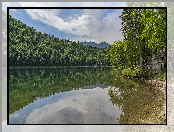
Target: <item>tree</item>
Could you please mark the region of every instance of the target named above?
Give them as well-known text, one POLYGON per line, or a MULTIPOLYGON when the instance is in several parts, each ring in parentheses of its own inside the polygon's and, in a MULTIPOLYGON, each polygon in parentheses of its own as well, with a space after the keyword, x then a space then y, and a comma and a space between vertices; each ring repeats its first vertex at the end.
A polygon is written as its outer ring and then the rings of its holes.
POLYGON ((108 66, 109 62, 106 55, 109 53, 104 49, 101 49, 93 47, 88 47, 78 42, 73 42, 68 40, 62 39, 57 38, 52 35, 44 33, 38 32, 34 29, 31 27, 27 26, 21 22, 9 15, 9 30, 10 28, 9 37, 9 43, 10 41, 9 50, 10 54, 9 56, 10 62, 10 66, 21 66, 25 65, 30 66, 38 66, 36 65, 43 66, 50 66, 54 65, 57 66, 61 66, 65 65, 67 66, 71 66, 84 65, 91 66, 92 60, 92 58, 94 63, 100 63, 103 58, 108 66), (88 57, 90 58, 90 61, 86 61, 88 57), (101 52, 102 56, 98 57, 101 52), (93 58, 90 57, 93 56, 93 58))

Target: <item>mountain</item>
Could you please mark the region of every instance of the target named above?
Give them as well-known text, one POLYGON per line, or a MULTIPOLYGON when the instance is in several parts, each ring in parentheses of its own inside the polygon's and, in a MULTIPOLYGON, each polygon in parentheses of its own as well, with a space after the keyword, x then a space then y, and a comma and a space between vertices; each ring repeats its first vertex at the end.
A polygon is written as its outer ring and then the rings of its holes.
POLYGON ((110 46, 108 43, 104 42, 102 42, 98 44, 94 42, 90 42, 92 41, 88 42, 84 41, 86 42, 79 42, 82 43, 82 44, 88 46, 86 45, 99 48, 106 48, 110 46))
POLYGON ((9 15, 9 48, 9 65, 12 66, 92 66, 95 64, 99 65, 101 64, 104 66, 110 65, 109 55, 108 52, 108 48, 103 49, 86 45, 86 46, 81 43, 64 39, 61 39, 49 34, 38 32, 32 27, 28 26, 25 24, 9 15))

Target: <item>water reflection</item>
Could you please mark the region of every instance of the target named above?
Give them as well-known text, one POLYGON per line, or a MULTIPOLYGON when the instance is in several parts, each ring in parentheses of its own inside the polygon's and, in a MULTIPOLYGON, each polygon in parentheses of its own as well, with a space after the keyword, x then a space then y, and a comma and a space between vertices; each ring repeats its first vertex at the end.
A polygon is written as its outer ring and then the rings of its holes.
POLYGON ((81 89, 93 89, 97 87, 102 88, 104 88, 102 89, 109 87, 105 84, 97 84, 95 85, 91 85, 82 87, 81 89))
POLYGON ((166 107, 165 109, 166 98, 164 94, 161 90, 157 89, 154 88, 149 85, 144 85, 143 82, 139 82, 141 81, 136 82, 129 80, 119 80, 119 82, 115 81, 115 86, 118 88, 110 88, 107 94, 111 97, 110 100, 112 103, 120 108, 124 114, 120 114, 120 124, 166 124, 166 107), (120 83, 122 84, 120 88, 120 83))
POLYGON ((18 111, 17 111, 10 115, 10 124, 20 123, 23 124, 119 124, 119 122, 117 118, 119 118, 122 112, 119 108, 114 106, 109 100, 109 96, 107 95, 109 87, 103 88, 105 89, 98 87, 101 85, 93 85, 93 89, 89 89, 73 90, 70 92, 57 93, 54 95, 40 99, 36 100, 32 103, 26 106, 22 109, 18 111))
POLYGON ((9 92, 10 124, 81 124, 144 124, 149 123, 158 124, 162 122, 165 123, 165 116, 161 114, 162 110, 164 113, 163 105, 165 102, 165 95, 159 90, 154 89, 150 86, 134 80, 129 80, 117 75, 113 68, 101 68, 85 67, 40 67, 38 68, 24 68, 10 69, 9 84, 9 92), (160 120, 157 121, 157 116, 160 116, 160 120), (151 117, 155 116, 153 121, 151 117))
POLYGON ((34 68, 10 69, 9 74, 9 97, 10 95, 9 102, 10 114, 22 108, 30 103, 31 103, 38 98, 43 98, 51 95, 57 93, 69 91, 78 89, 84 86, 87 86, 95 84, 105 83, 109 81, 108 75, 111 75, 112 72, 111 72, 110 68, 105 68, 101 69, 99 68, 94 71, 93 72, 93 68, 78 67, 78 68, 74 67, 68 68, 59 67, 57 68, 34 68))

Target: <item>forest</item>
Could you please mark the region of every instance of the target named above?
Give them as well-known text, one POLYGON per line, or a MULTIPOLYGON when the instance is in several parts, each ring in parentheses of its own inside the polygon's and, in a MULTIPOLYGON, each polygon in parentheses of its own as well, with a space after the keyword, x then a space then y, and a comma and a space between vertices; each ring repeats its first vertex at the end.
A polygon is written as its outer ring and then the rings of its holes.
POLYGON ((108 48, 101 49, 90 46, 86 46, 78 42, 73 42, 69 40, 57 38, 52 35, 44 33, 38 32, 34 29, 30 27, 9 15, 9 65, 12 66, 91 66, 96 65, 109 66, 110 64, 108 52, 108 48))
POLYGON ((166 43, 167 36, 166 29, 166 23, 167 19, 166 16, 167 12, 166 8, 152 9, 149 8, 145 9, 132 8, 130 9, 124 9, 120 17, 122 21, 122 26, 121 31, 124 36, 123 40, 116 41, 111 45, 107 48, 100 49, 95 47, 86 46, 78 42, 58 38, 53 35, 48 34, 39 32, 16 19, 9 15, 9 65, 12 66, 93 66, 95 63, 99 66, 113 66, 122 72, 123 75, 130 76, 146 77, 153 76, 154 78, 154 74, 161 74, 163 75, 161 79, 165 81, 166 65, 166 54, 167 50, 166 43), (152 65, 153 61, 157 61, 157 65, 160 65, 160 71, 156 71, 152 65))
POLYGON ((166 57, 167 49, 166 45, 167 40, 166 23, 167 19, 166 18, 167 11, 166 8, 162 8, 158 9, 124 9, 120 18, 122 21, 122 26, 121 30, 124 36, 124 39, 116 42, 111 46, 109 51, 111 63, 116 66, 121 69, 123 74, 132 76, 147 77, 152 76, 152 77, 156 76, 153 74, 163 74, 163 79, 165 79, 166 67, 166 57), (160 65, 160 69, 155 69, 152 63, 156 62, 155 66, 156 65, 160 65))

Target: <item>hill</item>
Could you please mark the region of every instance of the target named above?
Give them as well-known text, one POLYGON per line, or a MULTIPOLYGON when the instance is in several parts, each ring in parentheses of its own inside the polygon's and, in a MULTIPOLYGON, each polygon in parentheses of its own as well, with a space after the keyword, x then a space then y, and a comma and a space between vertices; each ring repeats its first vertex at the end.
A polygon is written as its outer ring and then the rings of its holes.
POLYGON ((83 42, 79 42, 82 43, 84 45, 86 45, 99 48, 106 48, 110 46, 108 43, 104 42, 102 42, 98 44, 94 42, 89 41, 91 42, 85 42, 87 41, 83 42))
POLYGON ((9 65, 12 66, 91 66, 95 64, 110 65, 108 52, 108 48, 101 49, 96 47, 89 46, 89 45, 85 46, 79 42, 71 41, 65 39, 61 39, 49 34, 39 32, 23 23, 21 21, 14 18, 10 15, 9 16, 9 65))

